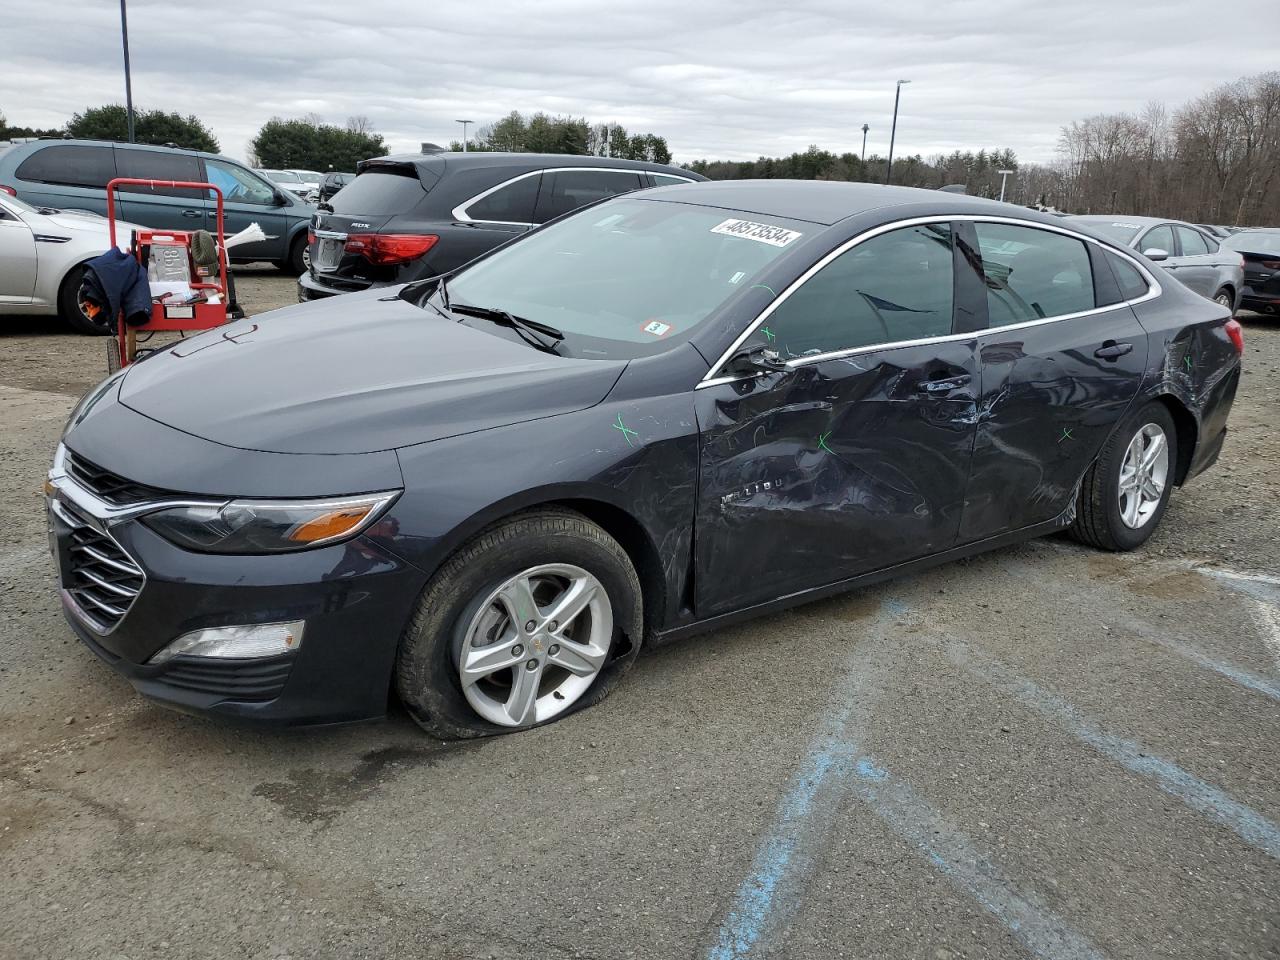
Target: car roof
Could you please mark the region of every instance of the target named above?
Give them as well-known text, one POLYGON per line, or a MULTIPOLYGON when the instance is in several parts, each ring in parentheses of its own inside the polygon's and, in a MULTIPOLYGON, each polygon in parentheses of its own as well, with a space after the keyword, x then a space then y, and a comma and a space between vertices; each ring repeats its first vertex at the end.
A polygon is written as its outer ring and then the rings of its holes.
POLYGON ((356 166, 360 172, 368 165, 383 163, 412 164, 428 168, 459 170, 510 167, 530 170, 548 167, 595 167, 656 172, 669 172, 674 175, 697 179, 703 179, 697 174, 672 165, 590 155, 522 153, 512 153, 481 151, 457 152, 449 151, 429 154, 398 154, 382 157, 370 157, 356 166))
POLYGON ((1158 225, 1166 223, 1179 224, 1186 226, 1197 226, 1188 222, 1172 218, 1165 218, 1145 216, 1113 215, 1072 215, 1069 219, 1083 222, 1106 223, 1121 223, 1142 226, 1158 225))
POLYGON ((12 149, 15 156, 19 154, 25 155, 46 147, 64 145, 93 146, 103 146, 126 150, 166 151, 226 161, 245 167, 250 166, 246 162, 224 155, 180 147, 168 147, 164 145, 141 143, 131 143, 104 139, 49 137, 45 137, 22 144, 15 144, 12 149))
POLYGON ((781 217, 827 225, 874 210, 884 211, 897 206, 918 208, 928 206, 928 216, 979 214, 1013 217, 1055 225, 1056 219, 1028 208, 987 199, 927 189, 854 182, 765 179, 706 181, 661 187, 644 192, 645 198, 677 201, 765 216, 781 217))

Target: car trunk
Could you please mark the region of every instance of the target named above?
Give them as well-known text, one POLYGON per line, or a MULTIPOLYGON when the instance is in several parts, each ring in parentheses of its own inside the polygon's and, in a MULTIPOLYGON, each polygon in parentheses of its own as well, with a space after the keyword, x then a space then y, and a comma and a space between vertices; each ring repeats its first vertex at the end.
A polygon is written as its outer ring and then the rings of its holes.
POLYGON ((331 198, 328 210, 320 209, 313 218, 311 231, 314 236, 310 246, 311 274, 317 283, 341 291, 364 289, 372 285, 396 282, 399 268, 414 259, 415 241, 398 239, 399 248, 388 249, 388 239, 422 236, 423 231, 414 229, 410 222, 414 211, 429 192, 415 164, 383 162, 368 164, 354 180, 331 198))

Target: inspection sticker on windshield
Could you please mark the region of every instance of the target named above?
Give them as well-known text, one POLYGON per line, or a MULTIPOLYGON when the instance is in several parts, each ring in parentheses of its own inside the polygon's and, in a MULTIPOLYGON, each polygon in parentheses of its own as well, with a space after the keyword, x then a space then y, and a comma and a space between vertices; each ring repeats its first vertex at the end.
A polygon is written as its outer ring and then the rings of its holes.
POLYGON ((779 247, 784 247, 802 236, 801 232, 790 230, 776 226, 735 219, 730 219, 722 222, 711 229, 712 233, 741 237, 779 247))
POLYGON ((672 329, 670 325, 657 320, 653 320, 642 326, 642 331, 646 333, 660 338, 666 335, 672 329))

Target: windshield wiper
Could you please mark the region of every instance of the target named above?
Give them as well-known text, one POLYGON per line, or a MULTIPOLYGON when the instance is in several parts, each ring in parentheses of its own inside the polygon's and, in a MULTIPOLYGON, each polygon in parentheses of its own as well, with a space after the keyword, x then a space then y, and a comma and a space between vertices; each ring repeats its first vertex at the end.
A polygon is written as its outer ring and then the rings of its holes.
POLYGON ((448 308, 452 313, 486 319, 516 330, 526 342, 546 352, 559 355, 555 345, 564 340, 564 333, 552 326, 518 316, 501 309, 460 304, 448 308))

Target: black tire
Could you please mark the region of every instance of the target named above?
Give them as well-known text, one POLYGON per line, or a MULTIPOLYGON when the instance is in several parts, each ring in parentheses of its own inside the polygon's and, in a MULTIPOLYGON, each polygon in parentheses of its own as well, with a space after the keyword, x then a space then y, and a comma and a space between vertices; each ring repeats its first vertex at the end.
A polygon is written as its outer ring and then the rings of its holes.
POLYGON ((1235 296, 1228 288, 1222 288, 1216 292, 1212 299, 1216 302, 1225 307, 1234 315, 1235 296))
POLYGON ((58 310, 60 318, 65 322, 77 333, 94 336, 107 336, 116 332, 116 324, 111 320, 105 320, 105 310, 99 316, 104 319, 96 320, 87 316, 79 307, 78 296, 84 273, 84 265, 77 265, 70 270, 60 286, 58 296, 58 310))
POLYGON ((1176 429, 1168 409, 1162 403, 1153 401, 1145 405, 1129 417, 1108 441, 1097 459, 1084 476, 1078 496, 1076 516, 1069 530, 1071 536, 1081 542, 1101 549, 1120 552, 1136 549, 1148 539, 1159 524, 1167 507, 1174 484, 1173 479, 1178 458, 1176 429), (1155 424, 1163 430, 1168 446, 1168 473, 1158 506, 1141 527, 1129 527, 1121 518, 1120 473, 1126 451, 1137 434, 1149 424, 1155 424))
POLYGON ((307 236, 305 231, 298 234, 290 244, 288 257, 283 261, 279 262, 275 265, 284 272, 294 276, 300 276, 308 269, 307 236))
POLYGON ((430 734, 447 741, 493 735, 531 728, 500 725, 484 719, 468 703, 456 668, 466 628, 479 605, 498 584, 523 570, 543 563, 569 563, 592 573, 604 587, 613 609, 614 629, 610 656, 590 687, 569 708, 543 723, 550 723, 605 698, 632 665, 641 647, 643 618, 642 591, 632 563, 623 548, 601 528, 576 512, 556 509, 519 513, 495 524, 461 547, 430 580, 420 597, 398 650, 395 676, 398 694, 415 721, 430 734))

